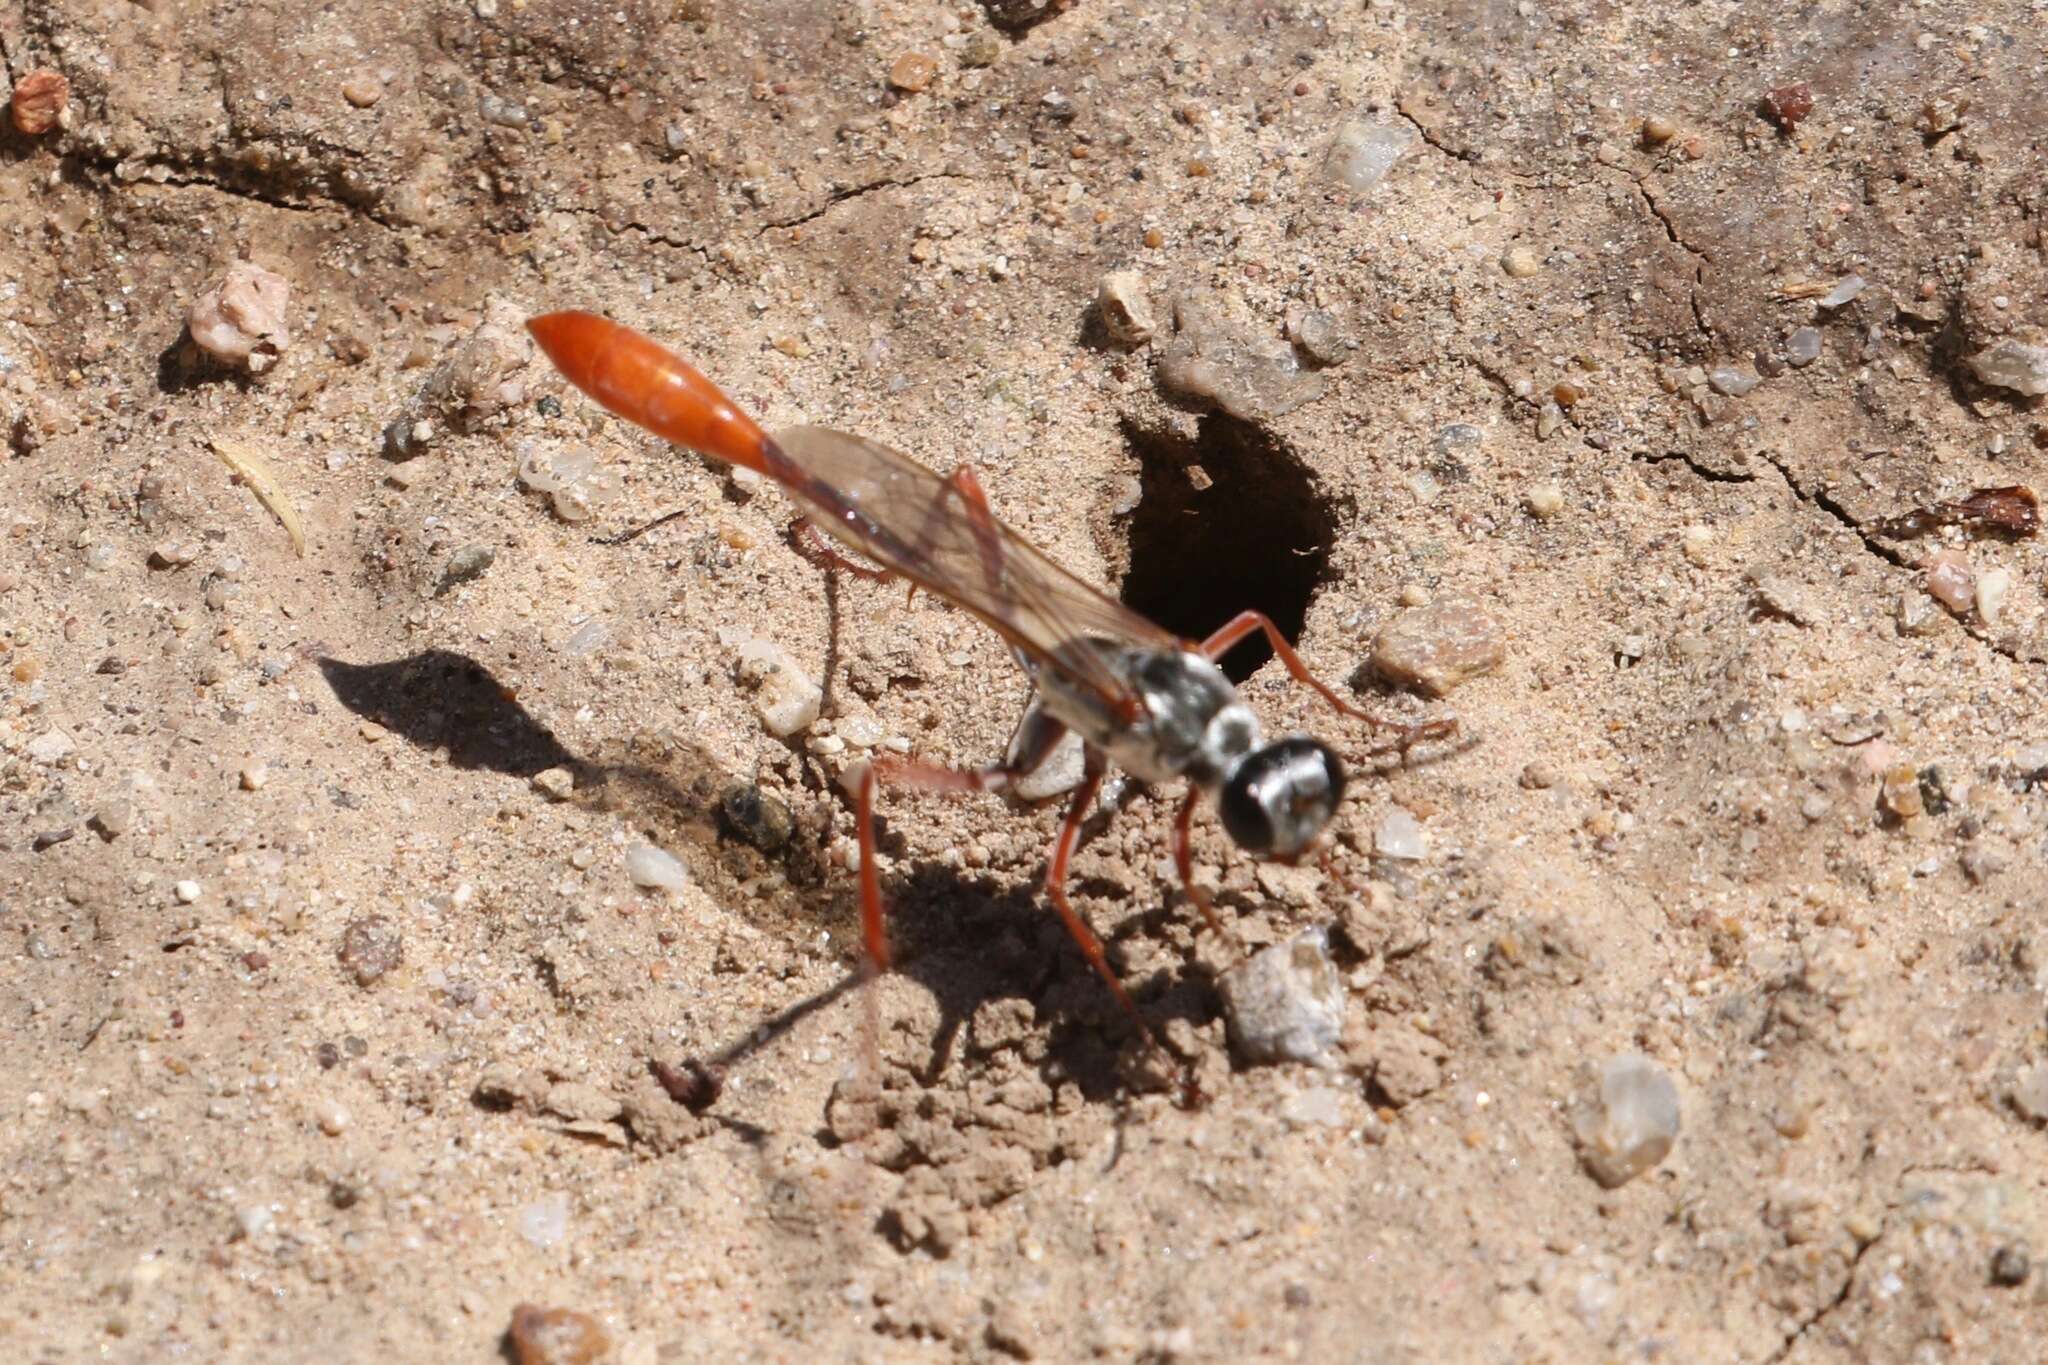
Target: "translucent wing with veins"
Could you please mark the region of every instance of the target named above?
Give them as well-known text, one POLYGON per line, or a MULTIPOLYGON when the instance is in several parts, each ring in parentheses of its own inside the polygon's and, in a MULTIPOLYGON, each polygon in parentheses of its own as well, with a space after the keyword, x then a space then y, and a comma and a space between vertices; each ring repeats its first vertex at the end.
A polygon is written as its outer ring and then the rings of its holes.
POLYGON ((619 323, 585 312, 560 312, 533 318, 528 328, 565 377, 612 412, 680 445, 759 473, 777 482, 815 524, 877 565, 978 616, 1036 666, 1052 668, 1099 696, 1112 715, 1135 715, 1139 703, 1112 657, 1120 648, 1178 649, 1178 639, 1056 564, 993 515, 967 465, 944 477, 880 443, 823 428, 799 427, 772 438, 693 367, 659 344, 619 323))
POLYGON ((837 494, 828 507, 792 488, 818 525, 880 565, 978 616, 1035 662, 1059 668, 1113 702, 1127 698, 1130 688, 1105 655, 1104 646, 1174 649, 1180 642, 1171 634, 1064 569, 992 515, 971 482, 964 486, 875 441, 823 428, 801 427, 778 433, 776 442, 795 464, 837 494))

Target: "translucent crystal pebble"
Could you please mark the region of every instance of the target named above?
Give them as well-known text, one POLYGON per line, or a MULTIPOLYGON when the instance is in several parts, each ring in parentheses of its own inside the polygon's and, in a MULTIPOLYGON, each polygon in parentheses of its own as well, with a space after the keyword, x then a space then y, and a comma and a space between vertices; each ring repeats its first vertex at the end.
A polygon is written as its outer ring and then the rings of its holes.
POLYGON ((807 730, 818 720, 822 703, 822 689, 786 651, 772 641, 755 639, 743 643, 740 650, 739 678, 742 684, 756 688, 754 703, 767 729, 783 739, 807 730))
POLYGON ((1861 276, 1852 274, 1841 280, 1826 294, 1817 301, 1820 307, 1829 309, 1841 307, 1861 296, 1867 284, 1861 276))
POLYGON ((1360 120, 1344 124, 1335 135, 1325 158, 1323 169, 1326 176, 1355 191, 1368 191, 1383 179, 1398 159, 1418 139, 1413 130, 1405 125, 1376 123, 1360 120))
POLYGON ((2048 345, 2030 345, 2018 339, 2005 338, 1970 357, 1969 364, 1979 380, 1986 384, 2005 388, 2025 396, 2048 395, 2048 345))
MULTIPOLYGON (((623 490, 623 481, 616 472, 608 469, 592 469, 576 477, 564 480, 553 489, 551 496, 554 512, 565 521, 580 523, 618 499, 623 490)), ((561 472, 561 463, 557 462, 557 473, 561 472)))
POLYGON ((578 473, 573 463, 567 471, 563 467, 563 462, 582 458, 563 452, 532 445, 524 453, 518 475, 519 481, 523 487, 536 492, 551 492, 578 473))
POLYGON ((1426 833, 1413 814, 1396 805, 1385 816, 1374 837, 1374 851, 1381 857, 1404 861, 1416 861, 1427 857, 1428 845, 1426 833))
POLYGON ((678 892, 690 884, 687 870, 679 860, 665 850, 644 841, 637 841, 626 846, 624 856, 627 873, 631 881, 638 887, 678 892))
POLYGON ((1606 1188, 1616 1188, 1659 1164, 1670 1152, 1681 1127, 1677 1087, 1666 1069, 1641 1054, 1620 1054, 1605 1061, 1598 1070, 1597 1093, 1581 1104, 1573 1119, 1581 1157, 1589 1173, 1606 1188))

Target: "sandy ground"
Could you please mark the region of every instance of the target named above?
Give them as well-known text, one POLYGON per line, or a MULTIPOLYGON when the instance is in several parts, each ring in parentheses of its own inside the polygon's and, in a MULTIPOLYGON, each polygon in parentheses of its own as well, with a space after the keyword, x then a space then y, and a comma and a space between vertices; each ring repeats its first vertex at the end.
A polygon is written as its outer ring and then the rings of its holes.
MULTIPOLYGON (((2048 325, 2048 14, 2023 0, 1917 6, 1549 3, 926 4, 495 0, 420 5, 30 0, 0 12, 9 75, 52 67, 72 86, 64 126, 0 145, 0 933, 0 1353, 13 1360, 490 1360, 521 1302, 587 1314, 619 1360, 2033 1361, 2048 1317, 2048 1042, 2042 1005, 2044 550, 1968 520, 1912 536, 1890 519, 1988 487, 2041 484, 2048 429, 2039 400, 1981 382, 1969 359, 2048 325), (1208 1092, 1195 1110, 1146 1085, 1135 1035, 1035 894, 1057 809, 892 794, 883 837, 903 971, 859 992, 845 764, 876 743, 963 764, 999 753, 1027 687, 991 633, 931 599, 820 572, 785 543, 786 503, 601 416, 493 322, 566 305, 602 309, 682 349, 767 420, 857 429, 941 467, 972 459, 1000 512, 1062 561, 1199 631, 1246 605, 1299 621, 1302 653, 1365 706, 1460 720, 1460 739, 1354 781, 1327 872, 1255 871, 1203 820, 1199 860, 1246 947, 1329 924, 1347 1015, 1332 1066, 1249 1066, 1231 1052, 1215 982, 1240 952, 1206 935, 1162 866, 1178 792, 1135 789, 1076 861, 1075 890, 1144 1011, 1208 1092), (1572 1120, 1602 1059, 1642 1052, 1677 1084, 1683 1129, 1662 1164, 1611 1190, 1583 1170, 1572 1120), (1506 661, 1437 701, 1392 694, 1364 665, 1398 613, 1465 597, 1494 614, 1506 661), (237 258, 288 280, 290 345, 256 377, 205 360, 185 332, 187 308, 237 258), (786 740, 764 728, 740 662, 762 637, 830 686, 827 717, 786 740), (572 523, 518 481, 522 461, 580 456, 617 479, 616 497, 572 523), (702 1116, 668 1098, 649 1062, 732 1053, 725 1090, 702 1116), (1094 307, 1100 278, 1135 270, 1157 334, 1121 345, 1094 307), (215 447, 256 450, 305 524, 305 554, 215 447), (649 839, 688 868, 678 895, 636 889, 623 849, 649 839), (1420 859, 1374 851, 1397 809, 1421 826, 1420 859), (1400 153, 1380 179, 1329 158, 1332 143, 1400 153), (1927 596, 1929 560, 1947 550, 1957 611, 1927 596), (595 540, 673 510, 680 518, 623 546, 595 540), (733 794, 769 797, 765 822, 723 813, 733 794)), ((1311 728, 1357 758, 1370 740, 1267 664, 1245 686, 1270 728, 1311 728)))

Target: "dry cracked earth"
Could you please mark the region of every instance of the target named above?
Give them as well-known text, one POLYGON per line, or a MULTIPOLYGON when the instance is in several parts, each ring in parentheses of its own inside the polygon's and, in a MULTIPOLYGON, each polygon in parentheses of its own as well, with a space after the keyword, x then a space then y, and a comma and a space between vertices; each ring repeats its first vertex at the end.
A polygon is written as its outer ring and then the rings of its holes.
POLYGON ((1217 4, 490 0, 430 4, 23 0, 0 11, 9 80, 60 72, 27 88, 0 148, 0 1147, 0 1353, 17 1360, 715 1360, 2032 1361, 2048 1318, 2048 953, 2042 935, 2048 563, 2023 494, 2043 483, 2048 12, 2026 0, 1904 6, 1243 0, 1217 4), (1202 1083, 1199 1107, 1147 1084, 1144 1050, 1036 891, 1058 806, 889 794, 882 837, 900 971, 862 988, 845 768, 871 749, 970 764, 999 754, 1028 689, 998 640, 966 615, 795 554, 782 497, 603 417, 530 352, 517 320, 561 306, 601 309, 685 352, 766 421, 858 430, 940 468, 971 460, 1000 513, 1062 563, 1191 635, 1257 606, 1358 706, 1460 728, 1400 762, 1266 661, 1243 684, 1270 729, 1314 729, 1358 762, 1323 864, 1261 869, 1198 821, 1196 859, 1237 940, 1203 934, 1166 861, 1178 792, 1125 786, 1075 862, 1073 889, 1146 1017, 1202 1083), (1253 1065, 1227 1038, 1217 982, 1242 954, 1324 926, 1344 1012, 1328 1065, 1253 1065), (1665 1158, 1611 1189, 1588 1174, 1575 1123, 1603 1061, 1629 1053, 1676 1085, 1682 1124, 1665 1158), (1475 603, 1502 658, 1437 699, 1400 692, 1370 660, 1383 628, 1475 603), (288 285, 287 334, 252 372, 199 346, 190 309, 239 260, 288 285), (782 736, 763 725, 762 641, 823 687, 823 716, 782 736), (680 860, 680 890, 637 887, 625 851, 645 841, 680 860), (538 467, 583 471, 573 497, 532 491, 538 467), (686 1059, 727 1063, 715 1095, 686 1059))

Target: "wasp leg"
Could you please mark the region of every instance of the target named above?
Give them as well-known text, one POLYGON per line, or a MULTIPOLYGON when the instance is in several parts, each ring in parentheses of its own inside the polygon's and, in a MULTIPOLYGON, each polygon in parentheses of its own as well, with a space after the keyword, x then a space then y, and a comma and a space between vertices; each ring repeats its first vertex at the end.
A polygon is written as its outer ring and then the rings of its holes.
POLYGON ((1002 762, 982 769, 959 769, 908 759, 872 759, 860 779, 856 795, 863 927, 867 958, 875 970, 886 971, 890 964, 875 849, 874 796, 881 783, 929 791, 959 793, 1000 792, 1043 764, 1066 733, 1066 728, 1034 705, 1026 714, 1002 762))
POLYGON ((1049 858, 1045 883, 1049 899, 1072 938, 1148 1044, 1156 1049, 1159 1045, 1107 959, 1100 941, 1069 900, 1065 888, 1071 857, 1077 847, 1083 823, 1105 777, 1106 764, 1099 750, 1088 748, 1084 780, 1071 799, 1049 858))
POLYGON ((1210 898, 1194 881, 1191 836, 1192 821, 1200 799, 1200 789, 1190 789, 1179 809, 1175 823, 1173 841, 1173 857, 1184 891, 1203 917, 1210 929, 1226 939, 1235 939, 1217 913, 1210 898))
POLYGON ((820 567, 844 572, 868 581, 887 582, 897 576, 887 570, 849 559, 828 542, 811 517, 805 516, 792 521, 788 534, 791 545, 800 554, 820 567))
POLYGON ((1365 722, 1377 729, 1390 729, 1396 732, 1398 747, 1403 751, 1419 740, 1443 737, 1456 732, 1456 719, 1446 719, 1410 724, 1387 720, 1348 703, 1313 674, 1270 619, 1262 613, 1247 610, 1239 614, 1200 644, 1199 651, 1212 661, 1216 661, 1255 631, 1262 631, 1270 645, 1294 678, 1310 687, 1339 712, 1365 722))
POLYGON ((1201 1092, 1190 1071, 1168 1052, 1137 1008, 1107 958, 1100 940, 1068 899, 1065 887, 1071 857, 1078 845, 1081 830, 1106 773, 1107 763, 1101 751, 1091 746, 1086 751, 1085 777, 1068 807, 1048 863, 1045 888, 1057 914, 1099 977, 1103 980, 1149 1050, 1172 1071, 1180 1072, 1180 1103, 1183 1108, 1198 1107, 1201 1092))
MULTIPOLYGON (((872 761, 860 781, 857 800, 861 858, 860 883, 867 960, 875 971, 887 971, 891 961, 883 920, 883 906, 876 860, 873 814, 874 794, 881 783, 940 792, 998 792, 1037 767, 1064 735, 1065 727, 1046 719, 1023 727, 1003 763, 982 769, 957 769, 910 760, 872 761)), ((1106 775, 1107 765, 1102 752, 1088 748, 1083 780, 1072 796, 1049 858, 1045 882, 1048 897, 1068 932, 1150 1050, 1173 1062, 1128 994, 1097 937, 1069 900, 1065 884, 1085 820, 1106 775)), ((1191 1083, 1183 1079, 1184 1092, 1192 1094, 1191 1083)))
POLYGON ((959 497, 981 550, 985 579, 992 590, 1003 582, 1004 556, 1000 530, 972 465, 964 463, 955 467, 947 482, 948 488, 959 497))

